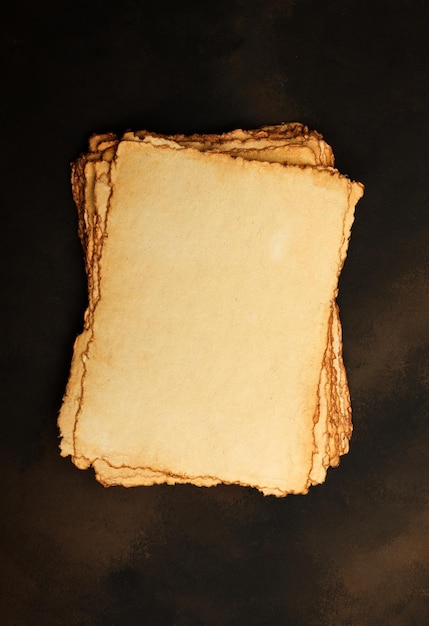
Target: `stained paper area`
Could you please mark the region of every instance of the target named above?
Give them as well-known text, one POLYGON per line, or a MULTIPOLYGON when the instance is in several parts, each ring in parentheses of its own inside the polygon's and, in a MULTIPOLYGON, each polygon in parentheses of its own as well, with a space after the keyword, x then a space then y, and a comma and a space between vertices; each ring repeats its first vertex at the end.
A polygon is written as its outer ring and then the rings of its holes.
POLYGON ((145 131, 92 137, 89 152, 73 164, 73 191, 79 214, 79 233, 85 251, 89 293, 84 332, 76 339, 70 377, 59 418, 62 456, 70 455, 78 468, 94 467, 97 479, 105 485, 131 486, 186 482, 204 487, 227 482, 256 487, 265 494, 306 493, 310 485, 324 482, 328 467, 338 465, 340 456, 348 451, 352 429, 350 400, 342 356, 341 326, 336 301, 338 278, 345 259, 355 206, 364 188, 336 171, 332 151, 319 134, 300 124, 284 124, 251 131, 238 130, 223 135, 161 136, 145 131))

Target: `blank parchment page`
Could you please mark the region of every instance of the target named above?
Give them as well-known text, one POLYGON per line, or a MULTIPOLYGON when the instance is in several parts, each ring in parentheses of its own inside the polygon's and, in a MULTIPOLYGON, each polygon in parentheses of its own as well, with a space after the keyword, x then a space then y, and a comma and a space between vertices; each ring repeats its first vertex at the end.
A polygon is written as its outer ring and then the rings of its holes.
POLYGON ((314 426, 318 418, 321 373, 327 347, 332 309, 351 224, 354 205, 363 190, 331 168, 289 166, 234 158, 228 155, 129 141, 120 142, 110 169, 110 194, 102 198, 107 210, 102 247, 98 261, 97 300, 90 329, 81 340, 75 398, 74 460, 81 468, 93 464, 103 482, 129 485, 181 480, 202 484, 228 482, 255 486, 268 493, 306 492, 316 448, 314 426))

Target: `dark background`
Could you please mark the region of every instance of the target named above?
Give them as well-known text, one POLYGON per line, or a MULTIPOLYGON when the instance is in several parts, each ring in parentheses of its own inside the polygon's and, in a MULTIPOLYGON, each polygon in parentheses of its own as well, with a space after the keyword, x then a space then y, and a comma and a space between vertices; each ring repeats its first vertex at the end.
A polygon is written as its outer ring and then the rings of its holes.
POLYGON ((429 412, 429 121, 429 5, 423 1, 277 0, 125 0, 111 4, 99 0, 49 3, 21 1, 2 7, 0 43, 2 61, 1 118, 2 321, 1 378, 1 624, 10 625, 240 626, 329 625, 424 625, 429 623, 428 446, 429 412), (95 481, 92 470, 81 472, 59 455, 56 419, 67 378, 74 338, 81 328, 86 301, 86 284, 69 179, 69 162, 85 149, 87 138, 95 132, 145 128, 159 132, 222 132, 238 127, 250 128, 285 121, 301 121, 320 131, 334 148, 338 169, 366 185, 365 198, 359 203, 348 258, 341 278, 339 300, 344 331, 345 357, 354 411, 354 433, 351 450, 323 486, 313 487, 307 496, 265 497, 255 490, 231 486, 200 489, 191 486, 105 489, 95 481))

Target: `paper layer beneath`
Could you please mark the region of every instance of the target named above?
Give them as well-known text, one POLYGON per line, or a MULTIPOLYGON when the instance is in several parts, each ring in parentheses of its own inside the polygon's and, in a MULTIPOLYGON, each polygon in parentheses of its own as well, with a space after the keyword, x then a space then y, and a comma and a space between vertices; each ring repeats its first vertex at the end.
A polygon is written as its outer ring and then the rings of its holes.
POLYGON ((310 485, 324 482, 327 468, 338 464, 340 455, 347 452, 352 429, 349 393, 341 353, 341 328, 336 301, 338 279, 346 254, 355 205, 364 189, 334 169, 332 150, 320 136, 300 124, 286 124, 249 131, 238 130, 224 135, 163 136, 145 132, 127 133, 120 139, 110 134, 91 138, 90 151, 73 165, 73 191, 79 214, 79 232, 85 251, 89 293, 84 332, 76 339, 70 377, 59 418, 62 456, 71 455, 74 463, 81 469, 93 466, 100 483, 127 486, 186 482, 205 487, 223 482, 254 486, 266 494, 306 493, 310 485))

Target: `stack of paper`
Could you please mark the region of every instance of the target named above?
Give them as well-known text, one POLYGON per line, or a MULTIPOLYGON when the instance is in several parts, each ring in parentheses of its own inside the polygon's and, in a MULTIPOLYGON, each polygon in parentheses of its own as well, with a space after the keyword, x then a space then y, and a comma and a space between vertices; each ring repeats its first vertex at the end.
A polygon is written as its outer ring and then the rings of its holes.
POLYGON ((78 468, 94 467, 97 479, 105 485, 150 485, 158 483, 192 483, 203 487, 227 482, 256 487, 265 494, 306 493, 310 485, 324 482, 327 468, 338 464, 340 455, 347 452, 352 429, 348 387, 341 354, 341 329, 336 301, 338 278, 345 259, 356 202, 364 189, 335 170, 332 151, 319 135, 300 124, 283 124, 247 132, 239 130, 222 135, 164 136, 143 131, 117 137, 110 135, 92 137, 89 152, 73 164, 73 192, 79 213, 79 233, 85 250, 89 292, 84 331, 76 340, 69 382, 59 418, 62 456, 70 455, 78 468))

